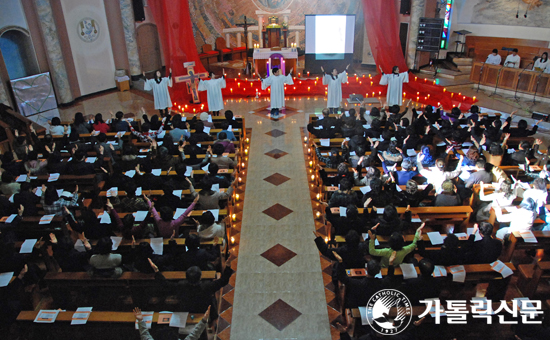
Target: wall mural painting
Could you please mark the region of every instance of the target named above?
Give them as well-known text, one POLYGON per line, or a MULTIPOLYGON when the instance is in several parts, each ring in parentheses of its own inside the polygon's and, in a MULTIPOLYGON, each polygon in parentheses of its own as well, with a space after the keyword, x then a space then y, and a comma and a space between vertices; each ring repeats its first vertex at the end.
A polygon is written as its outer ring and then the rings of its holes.
MULTIPOLYGON (((257 16, 255 12, 260 10, 275 14, 284 10, 290 10, 289 21, 290 25, 304 25, 304 14, 357 14, 356 32, 363 32, 358 27, 363 25, 363 19, 361 7, 361 0, 332 0, 328 1, 320 0, 190 0, 190 10, 192 18, 196 45, 200 48, 203 44, 211 44, 214 48, 216 38, 225 36, 222 30, 226 28, 234 28, 236 23, 242 23, 245 15, 248 21, 252 21, 257 25, 257 16)), ((237 46, 236 34, 231 34, 230 45, 237 46)), ((257 29, 253 32, 253 41, 258 42, 257 29)), ((301 38, 301 46, 304 47, 305 36, 302 31, 301 38)), ((290 33, 292 43, 295 35, 290 33)), ((283 18, 281 14, 279 21, 282 22, 283 18)), ((243 35, 242 42, 246 42, 243 35)), ((264 16, 264 22, 268 19, 264 16)))
POLYGON ((480 24, 535 27, 550 28, 550 0, 466 0, 458 17, 459 23, 474 24, 480 24))

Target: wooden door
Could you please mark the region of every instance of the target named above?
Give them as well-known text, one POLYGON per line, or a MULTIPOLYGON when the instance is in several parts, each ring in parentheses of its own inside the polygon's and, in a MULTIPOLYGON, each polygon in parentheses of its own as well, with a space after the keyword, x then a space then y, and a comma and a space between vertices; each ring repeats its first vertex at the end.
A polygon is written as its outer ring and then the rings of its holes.
POLYGON ((146 24, 138 26, 137 30, 137 37, 139 56, 143 72, 152 72, 161 69, 162 65, 160 46, 158 33, 156 25, 152 24, 146 24))

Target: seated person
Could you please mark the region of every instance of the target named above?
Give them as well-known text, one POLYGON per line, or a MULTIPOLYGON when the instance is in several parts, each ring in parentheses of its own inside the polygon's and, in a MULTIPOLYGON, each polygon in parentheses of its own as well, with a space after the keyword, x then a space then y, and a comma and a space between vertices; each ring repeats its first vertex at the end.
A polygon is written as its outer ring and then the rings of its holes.
MULTIPOLYGON (((210 151, 212 157, 209 159, 211 163, 217 164, 220 169, 224 169, 235 168, 238 163, 233 159, 223 154, 227 152, 226 151, 225 146, 221 143, 216 143, 210 151)), ((231 143, 232 147, 234 145, 231 143)))
POLYGON ((205 240, 212 239, 216 237, 224 239, 225 233, 225 227, 217 223, 213 214, 211 211, 204 211, 202 215, 199 219, 200 223, 197 228, 198 234, 201 240, 205 240))
POLYGON ((489 64, 496 65, 500 65, 501 61, 501 57, 498 53, 498 51, 497 49, 493 49, 491 54, 487 56, 486 63, 489 64))
POLYGON ((456 192, 456 188, 454 184, 451 180, 445 180, 442 185, 442 192, 437 195, 433 205, 438 206, 458 206, 462 205, 462 200, 458 193, 456 192))
POLYGON ((419 301, 431 298, 438 298, 441 291, 442 281, 447 278, 435 278, 432 276, 435 267, 433 262, 429 259, 425 258, 419 261, 418 266, 421 273, 419 277, 406 280, 404 280, 404 284, 403 291, 410 301, 413 306, 425 305, 419 301))
POLYGON ((106 277, 118 277, 122 275, 123 269, 120 267, 122 263, 122 257, 120 254, 116 254, 112 253, 113 240, 109 237, 104 237, 99 239, 95 248, 94 249, 95 254, 90 257, 89 263, 93 269, 92 273, 99 276, 106 277))
POLYGON ((381 256, 381 266, 385 268, 389 266, 390 258, 393 258, 394 265, 396 266, 402 263, 406 256, 414 250, 418 241, 422 236, 422 231, 426 223, 423 223, 416 231, 414 239, 412 243, 405 246, 405 241, 402 234, 398 232, 392 233, 389 240, 390 248, 376 249, 375 246, 375 236, 372 231, 372 229, 376 230, 376 226, 368 231, 369 237, 369 253, 373 256, 381 256))
POLYGON ((186 178, 189 184, 192 197, 198 197, 198 203, 201 209, 205 210, 214 209, 220 209, 220 201, 228 199, 232 196, 234 186, 236 185, 237 179, 234 180, 227 190, 224 190, 224 192, 220 192, 219 190, 212 190, 212 183, 209 178, 204 179, 201 183, 202 190, 197 193, 194 188, 189 178, 186 178))
POLYGON ((493 225, 487 222, 482 222, 474 225, 474 229, 471 235, 469 236, 467 244, 467 259, 468 263, 476 264, 487 263, 491 263, 497 260, 501 254, 502 250, 502 242, 499 240, 492 237, 493 229, 493 225), (482 240, 475 242, 475 236, 478 231, 482 238, 482 240))

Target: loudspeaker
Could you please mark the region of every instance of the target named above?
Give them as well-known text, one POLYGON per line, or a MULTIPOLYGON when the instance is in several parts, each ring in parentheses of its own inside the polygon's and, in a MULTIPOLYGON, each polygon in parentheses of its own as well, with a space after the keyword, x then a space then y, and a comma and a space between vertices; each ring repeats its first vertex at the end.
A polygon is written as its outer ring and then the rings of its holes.
POLYGON ((401 0, 400 10, 400 14, 406 14, 410 15, 411 5, 411 0, 401 0))
POLYGON ((543 121, 548 122, 549 118, 549 115, 544 113, 537 112, 533 112, 531 118, 534 119, 538 120, 542 119, 543 121))
POLYGON ((132 0, 133 9, 134 13, 134 17, 136 22, 140 22, 145 20, 145 14, 144 9, 143 0, 132 0))

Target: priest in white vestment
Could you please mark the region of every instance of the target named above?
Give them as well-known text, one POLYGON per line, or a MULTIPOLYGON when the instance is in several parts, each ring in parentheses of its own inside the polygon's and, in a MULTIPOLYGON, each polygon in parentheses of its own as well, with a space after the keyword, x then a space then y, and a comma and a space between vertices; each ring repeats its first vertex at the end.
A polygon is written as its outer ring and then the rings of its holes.
POLYGON ((512 54, 507 56, 505 60, 504 65, 506 67, 515 68, 519 68, 520 66, 520 56, 516 53, 518 53, 518 49, 513 49, 512 54))
MULTIPOLYGON (((153 79, 146 79, 145 82, 144 90, 148 91, 152 90, 154 97, 154 105, 155 109, 159 110, 161 117, 165 117, 168 116, 168 108, 172 108, 172 104, 168 89, 168 87, 172 87, 172 71, 170 68, 170 72, 168 77, 161 77, 161 71, 156 71, 153 79)), ((143 73, 144 78, 146 73, 143 73)))
POLYGON ((391 74, 383 74, 380 80, 379 85, 388 85, 386 99, 387 104, 391 107, 392 105, 396 105, 401 106, 402 104, 403 83, 409 83, 408 71, 399 73, 399 68, 396 66, 394 66, 391 74))
MULTIPOLYGON (((342 99, 342 84, 348 81, 347 75, 347 71, 349 67, 349 63, 345 70, 339 74, 336 69, 332 70, 331 74, 325 74, 323 78, 323 85, 328 85, 327 102, 327 107, 330 111, 330 113, 336 113, 340 107, 342 99)), ((326 71, 321 67, 323 73, 326 71)))
POLYGON ((224 76, 217 78, 213 72, 210 72, 210 80, 200 80, 198 88, 198 91, 207 91, 207 101, 209 110, 212 114, 217 116, 219 115, 219 111, 224 109, 224 104, 221 89, 226 87, 226 82, 224 76))
POLYGON ((280 70, 277 68, 272 68, 272 74, 268 77, 262 80, 262 90, 264 90, 271 86, 271 113, 274 118, 278 118, 279 114, 279 110, 285 106, 284 88, 285 84, 288 85, 294 85, 293 80, 291 75, 293 70, 292 68, 287 76, 280 75, 280 70))

